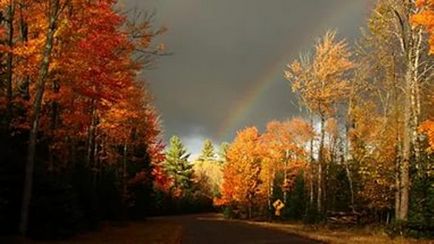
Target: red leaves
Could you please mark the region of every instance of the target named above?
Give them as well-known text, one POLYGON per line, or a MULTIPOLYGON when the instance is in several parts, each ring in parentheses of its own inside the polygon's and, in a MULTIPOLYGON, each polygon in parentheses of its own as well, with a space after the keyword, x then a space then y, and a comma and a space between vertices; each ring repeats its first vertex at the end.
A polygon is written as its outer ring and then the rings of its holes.
MULTIPOLYGON (((160 31, 153 32, 151 23, 148 19, 138 24, 134 31, 147 37, 139 42, 131 36, 127 17, 114 9, 117 1, 111 0, 88 1, 84 0, 60 0, 61 11, 58 17, 55 35, 43 100, 40 128, 41 134, 50 138, 50 153, 59 157, 67 156, 69 150, 78 145, 71 145, 71 141, 94 152, 92 161, 100 161, 102 166, 118 164, 119 160, 118 146, 127 144, 127 148, 133 148, 149 154, 138 158, 131 156, 131 162, 139 161, 144 164, 151 160, 153 165, 153 172, 140 171, 131 176, 134 183, 148 180, 152 172, 157 184, 163 188, 167 181, 159 165, 164 159, 164 147, 160 139, 161 130, 159 116, 152 103, 149 92, 142 82, 137 81, 137 74, 143 67, 147 60, 136 61, 135 50, 149 48, 153 39, 160 31)), ((13 21, 15 31, 13 46, 0 43, 0 52, 14 54, 13 72, 15 104, 25 111, 20 115, 12 119, 12 126, 18 131, 27 129, 31 126, 28 121, 30 106, 34 97, 36 87, 34 82, 37 78, 48 27, 46 1, 21 0, 16 2, 16 11, 13 21), (19 88, 25 80, 29 81, 29 99, 21 97, 19 88)), ((7 8, 11 1, 0 1, 0 10, 7 8)), ((7 31, 1 25, 0 36, 7 35, 7 31)), ((0 101, 0 107, 6 106, 6 101, 0 101)))

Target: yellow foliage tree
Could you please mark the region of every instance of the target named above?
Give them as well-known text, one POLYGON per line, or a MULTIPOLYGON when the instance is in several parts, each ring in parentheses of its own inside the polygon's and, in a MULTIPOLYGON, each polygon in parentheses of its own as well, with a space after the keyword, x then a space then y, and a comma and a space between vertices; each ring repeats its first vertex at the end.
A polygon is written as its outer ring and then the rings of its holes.
POLYGON ((317 207, 318 211, 322 211, 322 207, 323 191, 322 192, 323 178, 324 150, 325 124, 326 119, 334 114, 338 103, 347 97, 350 89, 348 77, 348 73, 355 66, 351 60, 351 53, 345 40, 336 40, 336 32, 329 31, 325 35, 315 46, 315 52, 312 63, 307 59, 296 60, 291 64, 289 64, 284 76, 292 83, 292 90, 299 93, 302 100, 308 109, 315 114, 319 116, 321 125, 320 141, 318 159, 318 186, 317 207))

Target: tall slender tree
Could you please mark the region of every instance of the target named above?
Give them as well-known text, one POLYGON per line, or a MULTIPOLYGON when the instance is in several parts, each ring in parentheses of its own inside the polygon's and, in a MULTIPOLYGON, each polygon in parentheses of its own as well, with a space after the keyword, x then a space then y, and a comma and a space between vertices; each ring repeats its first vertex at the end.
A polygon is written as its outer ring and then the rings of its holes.
POLYGON ((310 63, 308 59, 297 60, 290 64, 285 72, 285 77, 291 82, 292 90, 299 93, 302 100, 308 109, 317 115, 320 120, 320 139, 318 155, 317 192, 317 208, 319 212, 323 211, 323 198, 324 194, 323 185, 323 169, 325 162, 324 152, 325 134, 325 123, 327 119, 335 114, 338 103, 344 99, 349 91, 349 87, 348 72, 354 67, 348 45, 345 40, 337 40, 336 36, 336 32, 330 31, 315 45, 315 53, 310 63))
POLYGON ((29 208, 31 197, 35 156, 36 144, 41 114, 41 109, 47 78, 49 74, 49 70, 54 43, 54 39, 57 29, 60 15, 62 10, 65 6, 66 2, 59 0, 50 0, 48 6, 47 13, 48 11, 46 30, 46 38, 38 75, 37 80, 37 88, 34 100, 31 121, 31 127, 28 146, 26 166, 25 167, 25 176, 23 193, 20 228, 20 232, 22 235, 26 235, 28 222, 29 208))

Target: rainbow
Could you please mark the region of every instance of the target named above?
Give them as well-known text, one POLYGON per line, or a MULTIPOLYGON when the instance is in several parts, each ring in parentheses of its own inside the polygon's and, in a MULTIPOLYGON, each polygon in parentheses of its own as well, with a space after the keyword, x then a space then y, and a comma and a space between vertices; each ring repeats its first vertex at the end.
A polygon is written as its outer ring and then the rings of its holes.
POLYGON ((266 73, 262 75, 261 78, 256 81, 251 89, 248 90, 242 97, 231 109, 226 117, 222 122, 217 133, 216 134, 216 138, 220 140, 224 139, 225 136, 230 135, 233 131, 237 130, 245 118, 250 114, 257 103, 260 99, 262 94, 270 87, 273 81, 275 81, 278 75, 282 73, 281 60, 273 63, 266 73))
MULTIPOLYGON (((306 43, 311 44, 313 41, 310 36, 305 36, 302 42, 303 44, 296 48, 293 47, 283 52, 281 57, 277 58, 257 80, 253 82, 253 85, 232 108, 220 125, 215 137, 216 139, 221 141, 230 136, 236 131, 243 127, 243 122, 253 110, 253 109, 267 89, 271 86, 273 82, 277 81, 279 77, 283 77, 284 64, 287 63, 288 59, 293 50, 304 50, 306 43)), ((333 23, 342 19, 342 20, 353 17, 351 15, 356 10, 360 8, 360 2, 352 1, 344 1, 346 2, 341 4, 341 9, 333 13, 333 15, 326 16, 321 23, 312 33, 316 36, 322 35, 327 29, 326 23, 333 23)), ((292 36, 290 34, 287 39, 290 40, 292 36)))

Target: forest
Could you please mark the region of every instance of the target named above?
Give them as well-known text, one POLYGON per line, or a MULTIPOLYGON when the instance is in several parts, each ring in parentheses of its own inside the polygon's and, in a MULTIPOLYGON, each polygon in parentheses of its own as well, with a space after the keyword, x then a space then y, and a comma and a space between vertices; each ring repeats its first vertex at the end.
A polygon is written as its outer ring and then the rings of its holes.
POLYGON ((433 71, 433 36, 426 35, 433 31, 433 1, 378 1, 367 23, 367 27, 362 29, 362 38, 353 45, 338 37, 335 31, 330 31, 318 40, 311 52, 303 54, 297 59, 287 65, 284 74, 292 90, 298 94, 300 104, 306 111, 306 118, 296 118, 286 121, 270 121, 264 133, 253 127, 239 131, 235 139, 228 147, 223 173, 221 196, 215 199, 217 204, 225 207, 225 212, 230 216, 249 218, 272 217, 276 207, 272 205, 278 198, 286 205, 281 217, 303 219, 309 223, 326 221, 341 224, 379 224, 390 225, 391 231, 433 235, 434 182, 433 139, 434 94, 433 71))
POLYGON ((378 0, 361 30, 360 38, 352 44, 332 29, 319 38, 314 46, 281 70, 289 91, 296 94, 302 114, 283 121, 270 121, 262 132, 260 125, 247 127, 237 132, 232 142, 221 144, 217 150, 212 140, 205 140, 202 151, 197 160, 192 158, 179 136, 173 136, 166 144, 161 117, 148 82, 141 74, 152 68, 160 57, 170 58, 170 53, 159 39, 171 30, 154 25, 152 13, 121 9, 115 0, 0 0, 0 235, 19 235, 39 239, 64 239, 84 231, 96 231, 102 222, 141 220, 153 216, 215 211, 221 211, 226 218, 271 221, 300 221, 306 224, 326 224, 346 226, 382 225, 389 234, 432 238, 434 231, 434 79, 434 0, 378 0))
POLYGON ((52 0, 42 1, 24 0, 1 1, 1 97, 0 101, 2 162, 0 166, 1 183, 0 220, 2 233, 18 233, 43 238, 68 236, 82 229, 92 229, 103 219, 141 218, 157 206, 153 201, 158 201, 157 193, 166 189, 168 180, 162 170, 161 163, 164 159, 164 146, 160 136, 161 130, 158 113, 152 103, 153 99, 146 81, 139 78, 138 73, 152 64, 157 56, 165 54, 164 45, 151 43, 155 37, 164 33, 166 29, 153 27, 149 15, 138 12, 129 15, 116 9, 116 1, 52 0))

